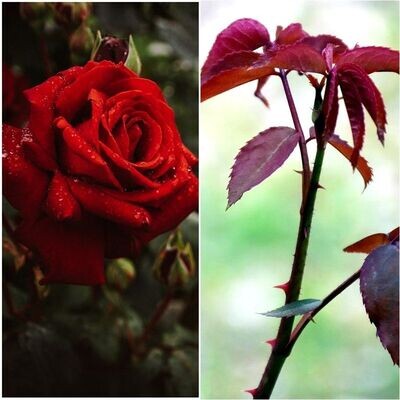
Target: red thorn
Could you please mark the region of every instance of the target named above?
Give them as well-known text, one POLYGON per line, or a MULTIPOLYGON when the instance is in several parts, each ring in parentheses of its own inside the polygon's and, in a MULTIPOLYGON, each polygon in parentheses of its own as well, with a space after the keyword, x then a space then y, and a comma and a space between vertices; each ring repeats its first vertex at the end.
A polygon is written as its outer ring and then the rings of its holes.
POLYGON ((271 345, 272 349, 276 344, 277 340, 275 337, 275 339, 271 339, 266 341, 265 343, 267 343, 267 344, 271 345))
POLYGON ((257 388, 252 389, 244 390, 244 392, 246 392, 252 395, 254 399, 254 395, 255 396, 257 392, 257 388))
POLYGON ((285 293, 287 293, 289 288, 289 282, 286 282, 286 283, 274 286, 274 288, 282 289, 285 293))

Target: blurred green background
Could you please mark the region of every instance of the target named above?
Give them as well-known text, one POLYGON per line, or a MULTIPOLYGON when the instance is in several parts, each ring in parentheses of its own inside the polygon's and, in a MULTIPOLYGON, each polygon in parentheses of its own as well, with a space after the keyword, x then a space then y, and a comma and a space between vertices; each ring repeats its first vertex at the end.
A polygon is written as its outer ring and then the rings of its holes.
MULTIPOLYGON (((3 256, 3 396, 46 396, 55 397, 78 396, 97 397, 148 396, 198 396, 198 284, 197 273, 184 288, 178 288, 165 314, 146 343, 139 346, 137 340, 168 288, 153 277, 152 266, 168 236, 164 234, 152 241, 135 261, 135 277, 131 276, 123 289, 116 287, 109 278, 118 272, 107 259, 107 284, 102 287, 67 285, 35 286, 33 281, 31 265, 24 265, 20 270, 15 267, 13 254, 4 247, 3 256), (10 301, 19 312, 12 313, 10 301)), ((154 80, 161 87, 168 102, 174 109, 179 130, 185 143, 195 154, 198 150, 198 3, 122 3, 92 3, 92 11, 87 23, 94 32, 99 28, 103 35, 114 35, 125 39, 132 33, 143 64, 142 76, 154 80)), ((33 86, 45 80, 44 62, 40 55, 40 35, 48 48, 52 74, 72 66, 69 46, 69 31, 56 23, 53 14, 48 13, 44 24, 35 29, 20 16, 20 3, 3 3, 3 63, 17 71, 33 86)), ((192 246, 196 261, 198 252, 198 216, 193 212, 181 225, 183 236, 192 246)), ((16 218, 15 212, 4 200, 3 211, 11 220, 16 218)), ((30 6, 50 9, 42 3, 29 3, 28 11, 30 6)), ((80 62, 85 63, 90 57, 90 48, 80 62)), ((3 230, 3 240, 7 240, 7 234, 3 230)), ((65 3, 67 12, 72 3, 65 3)), ((3 122, 7 118, 3 108, 3 122)))
MULTIPOLYGON (((253 96, 255 81, 204 102, 200 107, 201 197, 201 392, 202 398, 250 398, 243 391, 257 386, 270 352, 264 340, 274 338, 280 321, 255 314, 282 306, 284 294, 272 286, 288 281, 299 221, 300 177, 292 170, 301 169, 299 153, 295 152, 279 171, 243 197, 237 204, 225 213, 228 177, 235 155, 245 142, 267 127, 293 124, 279 79, 271 78, 263 91, 272 106, 268 110, 253 96)), ((398 224, 399 174, 399 83, 397 74, 380 73, 372 75, 385 100, 388 122, 386 143, 384 149, 378 142, 375 129, 368 115, 366 142, 362 153, 373 167, 374 179, 365 191, 362 178, 335 149, 329 147, 320 183, 327 189, 318 193, 302 294, 302 298, 322 298, 360 267, 365 257, 360 254, 345 254, 342 248, 374 232, 388 232, 398 224)), ((273 394, 273 398, 399 398, 399 373, 376 336, 375 326, 371 325, 364 309, 357 282, 325 308, 305 330, 284 367, 273 394)), ((234 20, 246 17, 254 18, 266 25, 273 40, 276 26, 300 21, 308 33, 314 35, 325 33, 340 36, 349 46, 378 45, 399 48, 399 3, 394 1, 334 1, 279 1, 262 2, 233 0, 227 8, 226 2, 202 2, 200 18, 200 66, 204 62, 217 34, 234 20)), ((289 79, 304 131, 311 127, 311 110, 314 92, 304 77, 290 74, 289 79)), ((350 131, 346 113, 342 104, 336 132, 349 141, 350 131)))

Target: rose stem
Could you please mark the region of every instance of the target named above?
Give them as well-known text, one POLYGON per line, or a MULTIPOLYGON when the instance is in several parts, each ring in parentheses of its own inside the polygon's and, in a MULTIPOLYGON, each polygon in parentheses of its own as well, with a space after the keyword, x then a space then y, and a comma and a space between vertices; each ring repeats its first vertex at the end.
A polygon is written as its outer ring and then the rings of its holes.
POLYGON ((303 316, 294 329, 287 347, 289 354, 300 335, 304 329, 308 324, 319 312, 321 310, 335 298, 353 283, 360 277, 360 269, 348 278, 342 283, 323 299, 321 304, 314 310, 308 313, 303 315, 303 316))
POLYGON ((279 74, 280 78, 281 78, 285 93, 288 103, 294 125, 295 129, 299 134, 299 147, 301 155, 303 170, 302 188, 303 198, 303 204, 306 195, 310 180, 311 174, 308 154, 305 137, 300 122, 294 102, 292 94, 289 85, 286 73, 284 70, 280 69, 279 74))
MULTIPOLYGON (((302 203, 296 247, 291 274, 286 292, 286 299, 285 304, 291 303, 298 300, 302 281, 308 247, 310 231, 314 208, 325 151, 325 144, 321 139, 317 144, 317 150, 309 186, 302 203)), ((294 321, 294 317, 287 317, 281 319, 277 337, 267 364, 259 384, 254 394, 254 398, 269 398, 272 392, 282 367, 289 354, 287 349, 294 321)), ((284 86, 288 87, 286 78, 281 71, 281 76, 284 86)), ((294 103, 288 99, 290 108, 294 108, 294 103)), ((307 154, 303 150, 301 155, 307 154)), ((292 111, 293 116, 298 114, 292 111)), ((301 147, 302 140, 298 143, 301 147)), ((288 95, 290 91, 284 91, 288 95)), ((323 132, 316 132, 317 134, 323 132)))
POLYGON ((161 319, 168 307, 174 295, 174 291, 169 288, 166 293, 162 300, 157 305, 152 315, 146 325, 142 334, 139 339, 139 342, 146 342, 150 336, 154 329, 161 319))

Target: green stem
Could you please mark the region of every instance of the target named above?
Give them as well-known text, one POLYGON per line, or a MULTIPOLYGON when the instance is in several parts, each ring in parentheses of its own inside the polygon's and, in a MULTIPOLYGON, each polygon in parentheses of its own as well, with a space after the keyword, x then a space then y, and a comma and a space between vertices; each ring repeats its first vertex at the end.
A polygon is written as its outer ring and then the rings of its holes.
MULTIPOLYGON (((306 195, 301 215, 297 239, 296 249, 290 278, 286 292, 286 304, 296 301, 299 297, 309 241, 310 232, 317 191, 319 187, 319 180, 322 168, 325 150, 325 145, 320 143, 317 148, 309 189, 306 195)), ((265 399, 269 399, 282 367, 289 354, 287 350, 287 346, 289 342, 294 322, 294 317, 281 318, 281 320, 276 341, 260 382, 254 395, 254 398, 265 399)))

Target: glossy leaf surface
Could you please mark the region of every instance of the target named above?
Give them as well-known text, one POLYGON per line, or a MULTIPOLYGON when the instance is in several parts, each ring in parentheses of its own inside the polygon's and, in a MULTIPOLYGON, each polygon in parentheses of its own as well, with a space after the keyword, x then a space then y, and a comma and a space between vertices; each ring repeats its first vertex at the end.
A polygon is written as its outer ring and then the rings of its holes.
POLYGON ((360 288, 366 310, 371 321, 377 328, 377 334, 381 341, 384 348, 387 349, 394 363, 399 365, 399 249, 397 245, 388 244, 377 248, 368 255, 361 269, 360 282, 360 288))
POLYGON ((280 318, 285 317, 289 317, 297 315, 302 315, 315 309, 320 306, 322 302, 320 300, 312 299, 302 299, 304 300, 299 300, 285 305, 276 309, 265 313, 261 313, 261 315, 280 318))
POLYGON ((289 127, 272 127, 260 133, 248 142, 240 151, 236 157, 232 170, 228 187, 228 208, 240 199, 244 193, 263 181, 267 178, 282 165, 292 152, 298 143, 299 135, 295 130, 289 127))

